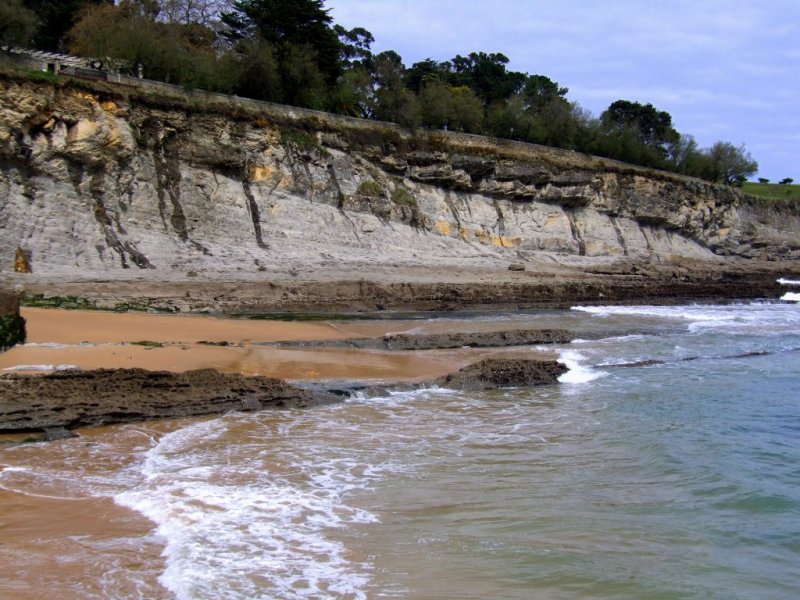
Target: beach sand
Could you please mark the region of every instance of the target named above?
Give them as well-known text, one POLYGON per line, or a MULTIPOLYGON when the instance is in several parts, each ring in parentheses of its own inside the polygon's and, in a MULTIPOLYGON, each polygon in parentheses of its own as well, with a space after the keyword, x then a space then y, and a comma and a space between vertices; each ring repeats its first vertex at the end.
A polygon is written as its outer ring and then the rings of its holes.
MULTIPOLYGON (((209 367, 224 372, 269 376, 292 380, 424 381, 444 375, 487 356, 514 356, 521 351, 507 348, 481 349, 465 348, 408 352, 393 352, 339 348, 291 348, 260 345, 276 341, 332 340, 381 335, 406 331, 420 323, 387 320, 337 324, 229 319, 209 316, 165 315, 141 313, 115 313, 28 308, 21 311, 28 324, 28 342, 0 354, 0 372, 46 372, 48 366, 63 368, 70 366, 85 370, 103 368, 138 368, 179 372, 209 367), (201 341, 216 343, 227 342, 226 346, 202 344, 201 341), (156 345, 140 345, 151 341, 156 345)), ((528 348, 523 351, 529 358, 532 351, 528 348)), ((552 353, 542 353, 543 357, 552 358, 552 353)))
MULTIPOLYGON (((397 352, 335 348, 292 348, 259 345, 270 341, 332 340, 420 330, 420 322, 383 320, 339 323, 253 321, 204 316, 117 313, 26 308, 22 312, 28 323, 28 343, 0 354, 0 373, 16 370, 25 365, 73 365, 79 369, 122 368, 180 371, 210 367, 221 371, 302 380, 422 381, 437 378, 487 356, 532 356, 532 348, 458 349, 397 352), (202 345, 199 341, 228 342, 228 346, 202 345), (158 342, 159 348, 132 344, 143 341, 158 342)), ((0 456, 0 470, 23 468, 20 472, 9 471, 0 476, 0 597, 26 598, 103 597, 104 585, 130 592, 130 597, 167 598, 157 579, 164 567, 162 540, 153 532, 153 524, 139 513, 115 504, 111 497, 75 498, 54 484, 52 493, 41 495, 41 483, 25 481, 26 449, 35 445, 7 446, 0 456), (134 582, 125 573, 138 573, 134 582)), ((114 438, 131 439, 129 449, 117 447, 113 453, 132 457, 145 448, 130 433, 132 428, 153 440, 192 421, 185 418, 79 431, 80 439, 36 445, 37 462, 45 455, 57 473, 62 455, 61 443, 87 445, 86 472, 120 466, 99 464, 90 450, 94 439, 114 430, 114 438)), ((433 323, 425 331, 440 331, 453 326, 433 323)), ((482 329, 493 325, 472 323, 471 328, 482 329)), ((551 352, 539 352, 543 358, 554 358, 551 352)), ((6 436, 5 442, 14 443, 14 436, 6 436)))

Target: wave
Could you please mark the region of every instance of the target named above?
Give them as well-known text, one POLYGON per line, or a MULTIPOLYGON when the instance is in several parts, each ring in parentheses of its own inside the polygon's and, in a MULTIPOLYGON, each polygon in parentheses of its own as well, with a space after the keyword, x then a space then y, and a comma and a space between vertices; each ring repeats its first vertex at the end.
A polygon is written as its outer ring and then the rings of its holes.
MULTIPOLYGON (((658 306, 647 305, 637 306, 573 306, 571 310, 582 312, 601 318, 606 318, 623 316, 628 317, 658 318, 670 321, 682 321, 687 322, 690 333, 712 329, 722 331, 737 332, 756 329, 762 332, 776 328, 783 331, 786 327, 795 327, 800 320, 800 313, 795 305, 778 302, 752 302, 750 303, 723 305, 702 305, 658 306)), ((789 293, 782 299, 796 301, 795 296, 800 300, 800 295, 789 293)))
POLYGON ((780 278, 776 280, 779 284, 783 285, 800 286, 800 280, 796 280, 784 278, 780 278))
POLYGON ((140 486, 115 495, 114 502, 140 512, 156 523, 157 533, 165 539, 166 568, 158 581, 179 598, 213 597, 246 598, 262 596, 266 585, 279 598, 340 597, 365 598, 364 587, 369 581, 363 565, 350 562, 346 557, 344 544, 326 536, 326 531, 353 523, 369 523, 378 520, 369 511, 348 507, 341 498, 345 492, 365 485, 353 472, 366 472, 366 465, 319 464, 312 459, 296 462, 290 474, 270 473, 266 465, 246 465, 221 456, 220 448, 228 448, 231 455, 238 451, 227 444, 228 424, 249 417, 232 416, 190 426, 166 435, 148 452, 140 470, 146 479, 140 486))
POLYGON ((595 380, 606 375, 605 371, 599 371, 582 365, 580 361, 587 360, 585 356, 577 352, 570 350, 561 350, 557 362, 565 365, 569 370, 558 378, 559 383, 570 383, 574 384, 585 383, 595 380))
POLYGON ((782 296, 781 300, 792 302, 800 302, 800 293, 796 293, 788 292, 782 296))

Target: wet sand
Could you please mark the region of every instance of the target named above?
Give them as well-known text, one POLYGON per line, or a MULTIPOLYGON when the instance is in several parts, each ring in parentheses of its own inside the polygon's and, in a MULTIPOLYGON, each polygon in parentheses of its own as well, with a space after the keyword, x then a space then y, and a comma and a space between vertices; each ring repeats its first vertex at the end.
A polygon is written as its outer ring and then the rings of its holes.
MULTIPOLYGON (((28 308, 21 311, 28 324, 28 342, 0 354, 0 372, 34 372, 48 365, 64 368, 70 366, 85 370, 104 368, 138 368, 179 372, 210 367, 223 372, 268 376, 291 380, 421 381, 441 376, 488 356, 513 356, 521 352, 530 357, 531 349, 463 349, 404 352, 326 348, 282 348, 259 345, 266 342, 281 341, 333 340, 403 332, 419 328, 419 321, 380 321, 337 324, 300 322, 252 321, 205 316, 163 315, 137 313, 112 313, 28 308), (226 346, 200 344, 201 340, 215 343, 228 342, 226 346), (150 341, 157 345, 139 345, 150 341)), ((553 356, 549 353, 542 353, 547 359, 553 356)))
POLYGON ((104 589, 124 590, 126 597, 167 598, 171 596, 158 584, 158 577, 164 570, 163 541, 155 534, 153 522, 137 512, 120 506, 109 496, 89 496, 77 493, 57 478, 46 481, 29 476, 31 466, 36 470, 62 472, 78 478, 97 476, 101 478, 111 471, 121 469, 146 447, 148 440, 182 427, 192 420, 167 420, 143 426, 124 428, 101 428, 81 430, 81 439, 8 447, 0 451, 0 592, 0 598, 23 600, 108 597, 104 589), (62 442, 80 446, 79 455, 82 465, 65 463, 62 442), (114 432, 115 451, 97 454, 97 449, 105 449, 109 432, 114 432))
MULTIPOLYGON (((146 369, 180 371, 210 367, 226 372, 305 380, 423 380, 436 378, 487 356, 531 355, 531 348, 460 349, 405 352, 326 348, 297 349, 260 346, 262 342, 285 340, 331 340, 420 330, 420 321, 380 321, 337 324, 299 322, 249 321, 203 316, 129 314, 27 308, 21 312, 28 322, 28 343, 0 354, 0 371, 26 365, 74 365, 80 369, 141 367, 146 369), (131 343, 147 340, 160 343, 161 347, 147 347, 131 343), (200 340, 229 343, 226 347, 198 344, 200 340)), ((26 598, 104 597, 104 585, 129 591, 131 597, 168 598, 156 579, 164 569, 163 546, 150 521, 137 512, 118 506, 110 497, 70 499, 70 494, 22 480, 6 468, 26 468, 25 445, 0 449, 0 597, 26 598)), ((94 440, 113 431, 115 439, 131 432, 121 427, 79 431, 80 439, 36 445, 35 460, 57 465, 61 456, 60 443, 87 445, 87 471, 122 468, 97 462, 89 450, 94 440)), ((155 439, 192 421, 175 420, 136 425, 145 435, 155 439)), ((117 457, 143 451, 139 442, 127 440, 113 450, 117 457)), ((492 325, 472 323, 466 327, 481 329, 492 325)), ((448 326, 433 324, 433 331, 448 326)))

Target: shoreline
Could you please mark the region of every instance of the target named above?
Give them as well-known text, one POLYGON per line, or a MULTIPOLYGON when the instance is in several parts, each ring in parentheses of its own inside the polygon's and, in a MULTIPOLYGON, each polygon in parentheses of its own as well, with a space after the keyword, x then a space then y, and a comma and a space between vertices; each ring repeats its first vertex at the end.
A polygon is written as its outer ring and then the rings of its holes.
POLYGON ((776 298, 783 289, 777 280, 781 277, 800 277, 800 264, 794 261, 765 261, 722 258, 716 263, 678 259, 672 264, 608 263, 587 257, 585 265, 563 265, 547 262, 527 263, 524 271, 518 272, 494 268, 431 266, 406 267, 377 264, 371 268, 361 265, 309 268, 292 272, 290 278, 285 271, 251 273, 209 272, 191 278, 133 271, 63 275, 9 274, 3 278, 8 286, 22 286, 29 305, 46 307, 73 306, 80 308, 126 311, 130 310, 246 316, 279 313, 352 314, 404 312, 560 309, 579 304, 678 304, 699 301, 717 303, 739 299, 776 298))

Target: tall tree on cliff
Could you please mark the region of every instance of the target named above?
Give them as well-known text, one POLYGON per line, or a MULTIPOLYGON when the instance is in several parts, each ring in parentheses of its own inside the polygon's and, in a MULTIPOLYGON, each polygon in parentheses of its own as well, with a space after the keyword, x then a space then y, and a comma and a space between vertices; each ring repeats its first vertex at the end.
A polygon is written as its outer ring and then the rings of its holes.
POLYGON ((226 35, 235 43, 245 40, 258 40, 273 48, 280 70, 284 102, 321 108, 323 103, 321 96, 333 88, 342 73, 341 56, 342 47, 339 38, 332 25, 332 19, 323 5, 322 0, 235 0, 232 4, 233 11, 223 13, 221 19, 227 29, 226 35))
POLYGON ((144 65, 145 74, 148 78, 161 80, 186 86, 225 92, 232 91, 234 71, 226 62, 227 58, 218 56, 214 31, 200 23, 160 22, 160 6, 153 0, 123 0, 117 5, 97 5, 84 10, 81 18, 70 31, 68 37, 70 51, 88 57, 119 59, 131 66, 137 63, 144 65))
POLYGON ((65 39, 67 31, 79 20, 82 10, 93 5, 113 5, 113 0, 24 0, 23 4, 30 10, 36 14, 38 21, 32 44, 38 49, 53 51, 63 51, 65 47, 65 39))
POLYGON ((729 185, 740 186, 751 176, 758 172, 758 164, 745 148, 744 144, 738 147, 729 142, 719 141, 710 148, 708 153, 712 160, 714 165, 716 181, 729 185))
POLYGON ((24 6, 21 0, 10 0, 0 5, 0 45, 6 46, 29 47, 36 29, 37 19, 35 14, 30 10, 24 6))

